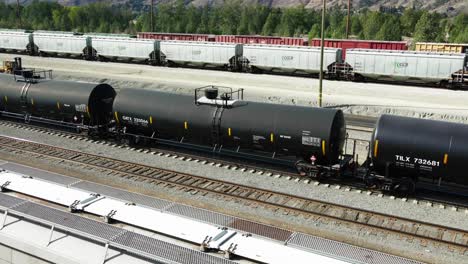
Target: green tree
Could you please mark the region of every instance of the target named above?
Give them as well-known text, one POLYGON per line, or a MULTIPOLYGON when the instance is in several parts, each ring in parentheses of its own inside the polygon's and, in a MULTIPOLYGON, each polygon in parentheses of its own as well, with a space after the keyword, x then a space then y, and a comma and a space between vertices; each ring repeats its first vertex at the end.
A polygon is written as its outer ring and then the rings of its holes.
POLYGON ((341 10, 335 8, 333 9, 332 9, 328 16, 329 20, 329 25, 327 26, 327 30, 329 37, 334 38, 343 38, 345 34, 346 28, 346 20, 344 14, 341 10))
POLYGON ((436 42, 444 40, 443 32, 445 31, 441 28, 440 21, 440 17, 434 14, 432 16, 428 11, 424 11, 417 23, 415 27, 414 34, 414 38, 415 42, 436 42))
POLYGON ((202 12, 199 25, 198 25, 196 33, 207 33, 209 32, 208 25, 210 20, 209 17, 209 8, 207 4, 203 9, 202 12))
POLYGON ((465 40, 468 38, 467 32, 468 24, 468 15, 466 14, 459 14, 454 18, 451 26, 449 29, 449 41, 452 42, 460 43, 464 43, 468 42, 468 41, 465 40))
POLYGON ((187 19, 187 23, 185 28, 185 32, 188 33, 196 33, 197 31, 197 27, 200 22, 200 14, 199 9, 198 9, 192 5, 190 5, 187 10, 186 13, 187 19))
POLYGON ((274 35, 272 34, 275 33, 280 20, 280 10, 278 9, 273 9, 268 15, 264 24, 262 28, 262 34, 268 36, 274 35))
POLYGON ((378 32, 377 31, 376 38, 378 40, 395 41, 399 41, 401 40, 402 32, 399 20, 397 17, 391 16, 386 19, 384 23, 378 32))
POLYGON ((240 35, 245 35, 249 34, 249 23, 250 19, 247 8, 245 7, 243 7, 241 15, 239 25, 237 29, 237 34, 240 35))
POLYGON ((465 27, 463 31, 460 31, 458 35, 453 41, 453 42, 458 43, 468 43, 468 27, 465 27))
POLYGON ((356 35, 360 35, 358 34, 362 32, 362 25, 360 20, 358 16, 354 15, 351 18, 351 24, 350 28, 351 34, 356 35))
POLYGON ((365 39, 374 39, 376 35, 380 29, 383 23, 383 15, 379 12, 369 12, 369 13, 365 18, 365 22, 363 28, 363 35, 365 39))
POLYGON ((406 8, 402 15, 401 14, 400 21, 402 30, 402 34, 405 36, 413 36, 414 31, 416 24, 420 18, 422 14, 422 12, 418 11, 413 8, 406 8))
POLYGON ((308 35, 309 39, 318 38, 320 37, 321 30, 321 26, 318 24, 314 24, 311 28, 311 30, 310 30, 308 35))
POLYGON ((185 33, 185 30, 187 22, 186 10, 185 1, 183 0, 177 0, 173 8, 174 11, 172 12, 174 15, 173 17, 174 27, 173 31, 177 33, 185 33))

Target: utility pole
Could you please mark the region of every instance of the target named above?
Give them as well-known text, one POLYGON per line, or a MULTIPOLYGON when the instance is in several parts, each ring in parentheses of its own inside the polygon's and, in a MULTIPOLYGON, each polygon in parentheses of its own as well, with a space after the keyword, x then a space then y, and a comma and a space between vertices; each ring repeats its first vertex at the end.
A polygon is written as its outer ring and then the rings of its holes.
POLYGON ((322 107, 322 98, 323 84, 324 70, 323 72, 324 56, 324 35, 326 7, 326 0, 323 0, 322 20, 321 29, 321 38, 320 65, 320 69, 319 88, 319 107, 322 107))
POLYGON ((154 0, 151 0, 150 13, 150 21, 151 25, 150 29, 151 27, 151 32, 154 32, 154 23, 153 19, 154 13, 154 0))
POLYGON ((346 39, 350 38, 349 37, 350 23, 350 12, 351 4, 351 0, 348 0, 347 18, 346 29, 346 39))
POLYGON ((21 28, 22 26, 21 20, 20 5, 19 0, 17 0, 17 14, 18 24, 18 28, 21 28))

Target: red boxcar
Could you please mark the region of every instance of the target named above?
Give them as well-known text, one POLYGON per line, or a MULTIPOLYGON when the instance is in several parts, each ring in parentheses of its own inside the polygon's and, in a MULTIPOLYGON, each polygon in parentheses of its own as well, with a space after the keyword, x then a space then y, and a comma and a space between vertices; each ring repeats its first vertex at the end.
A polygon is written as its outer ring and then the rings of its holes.
POLYGON ((167 40, 171 40, 192 41, 214 41, 214 35, 202 34, 194 34, 172 33, 168 33, 146 32, 139 32, 137 36, 139 38, 150 39, 167 40))
POLYGON ((238 35, 216 35, 215 37, 215 41, 218 42, 238 43, 245 44, 280 44, 281 40, 281 38, 280 37, 260 36, 238 35))
POLYGON ((215 41, 218 42, 240 43, 243 44, 261 44, 284 45, 296 45, 301 46, 308 45, 308 42, 306 38, 299 38, 281 37, 271 36, 249 35, 215 35, 215 41))
MULTIPOLYGON (((346 49, 356 48, 371 49, 399 50, 408 50, 408 43, 404 41, 389 41, 367 40, 360 40, 338 39, 325 39, 324 47, 342 48, 342 55, 344 61, 346 54, 346 49)), ((321 39, 317 38, 313 38, 310 43, 311 46, 321 46, 321 39)))
POLYGON ((290 37, 284 37, 282 38, 283 42, 282 45, 299 46, 308 46, 309 41, 308 38, 290 37))
POLYGON ((219 35, 197 34, 168 33, 148 32, 139 32, 137 36, 139 38, 149 39, 168 40, 195 41, 206 41, 225 42, 229 43, 252 44, 267 44, 278 45, 301 46, 308 46, 308 38, 281 37, 271 36, 249 35, 219 35))

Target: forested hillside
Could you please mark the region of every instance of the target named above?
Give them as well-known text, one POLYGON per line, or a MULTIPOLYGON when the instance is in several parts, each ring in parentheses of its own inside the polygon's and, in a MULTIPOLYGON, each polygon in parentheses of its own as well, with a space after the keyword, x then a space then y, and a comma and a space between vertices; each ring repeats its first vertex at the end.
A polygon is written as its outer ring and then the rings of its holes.
MULTIPOLYGON (((383 8, 395 7, 400 8, 414 7, 420 9, 442 13, 468 13, 468 3, 464 0, 351 0, 352 5, 356 11, 362 8, 368 8, 372 10, 379 10, 383 8)), ((322 0, 237 0, 246 5, 259 4, 266 5, 270 7, 291 7, 303 5, 307 8, 320 9, 322 5, 322 0)), ((126 5, 136 11, 140 11, 149 5, 150 0, 41 0, 44 1, 53 1, 65 5, 84 5, 92 3, 101 2, 117 5, 126 5)), ((221 5, 231 0, 186 0, 185 3, 199 7, 207 5, 221 5)), ((343 6, 347 4, 347 0, 327 0, 327 6, 334 7, 343 6)), ((177 0, 153 0, 155 4, 175 2, 177 0)), ((20 0, 20 4, 29 4, 35 0, 20 0)), ((16 0, 3 0, 7 3, 16 3, 16 0)))
MULTIPOLYGON (((308 9, 303 6, 284 8, 275 8, 262 5, 244 5, 237 1, 230 1, 223 5, 196 7, 192 5, 185 5, 184 0, 179 0, 174 3, 158 5, 155 11, 155 31, 164 32, 227 34, 251 34, 318 37, 320 33, 320 26, 321 14, 319 10, 308 9)), ((16 5, 8 5, 0 2, 0 27, 7 28, 17 28, 88 32, 134 33, 140 31, 149 31, 151 27, 148 12, 136 13, 125 7, 112 7, 105 3, 98 3, 82 6, 63 6, 57 3, 37 2, 21 7, 21 25, 16 16, 16 5)), ((443 14, 408 8, 403 10, 399 9, 387 9, 379 11, 362 10, 353 12, 351 20, 351 33, 354 37, 362 39, 395 40, 400 40, 404 37, 411 37, 417 41, 456 42, 468 42, 468 15, 462 13, 454 17, 449 17, 443 14)), ((326 38, 345 38, 346 22, 346 11, 339 8, 331 8, 328 12, 326 19, 326 38)))

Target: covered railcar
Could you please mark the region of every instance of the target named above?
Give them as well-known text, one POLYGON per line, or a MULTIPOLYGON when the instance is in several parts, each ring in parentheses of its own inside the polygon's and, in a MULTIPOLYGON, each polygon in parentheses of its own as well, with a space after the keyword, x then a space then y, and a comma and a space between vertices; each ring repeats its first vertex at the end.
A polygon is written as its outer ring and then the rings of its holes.
POLYGON ((33 35, 35 48, 40 55, 53 55, 76 56, 81 56, 88 59, 93 56, 92 52, 92 48, 91 37, 82 36, 78 35, 46 33, 36 33, 36 31, 33 35))
POLYGON ((105 37, 97 36, 92 38, 92 46, 94 50, 96 56, 101 59, 123 59, 137 61, 145 61, 156 62, 159 58, 159 41, 152 40, 138 39, 126 38, 120 37, 105 37))
POLYGON ((377 173, 389 179, 393 179, 396 184, 401 186, 405 189, 414 189, 414 184, 421 178, 432 180, 435 184, 448 183, 454 183, 468 186, 468 177, 466 173, 466 165, 468 161, 468 125, 450 122, 429 120, 388 115, 382 115, 377 122, 371 141, 371 155, 374 168, 377 173))
POLYGON ((214 100, 203 97, 195 103, 193 96, 166 93, 152 90, 136 89, 121 89, 115 99, 113 108, 115 119, 121 130, 131 134, 136 134, 188 143, 216 148, 224 151, 231 150, 240 153, 250 153, 254 150, 263 153, 269 153, 275 157, 286 156, 298 157, 309 160, 313 155, 320 164, 330 164, 336 162, 341 151, 345 140, 345 124, 343 114, 340 110, 261 103, 236 100, 214 100))
POLYGON ((466 54, 449 54, 407 51, 373 50, 366 49, 348 49, 346 61, 352 68, 354 75, 381 81, 400 81, 418 83, 430 83, 447 84, 454 79, 456 74, 463 71, 464 67, 467 67, 468 57, 466 54))
POLYGON ((32 54, 34 51, 33 34, 27 32, 23 30, 0 30, 0 50, 4 51, 25 52, 32 54))
MULTIPOLYGON (((320 48, 312 47, 291 46, 269 45, 244 45, 243 52, 243 56, 247 59, 246 63, 253 72, 257 69, 276 72, 289 73, 303 73, 316 74, 320 72, 320 48)), ((324 71, 330 71, 332 66, 337 63, 341 63, 341 49, 330 48, 326 48, 324 52, 324 71)))
POLYGON ((104 84, 39 79, 31 80, 11 76, 13 75, 0 74, 0 108, 2 115, 28 119, 40 118, 68 123, 83 124, 93 126, 99 126, 106 125, 111 119, 113 98, 115 97, 115 91, 111 86, 104 84))
POLYGON ((228 43, 198 42, 179 41, 161 41, 160 43, 161 61, 166 62, 169 66, 174 65, 185 65, 203 67, 223 67, 232 70, 239 70, 242 65, 239 60, 242 56, 242 45, 238 44, 228 43))

